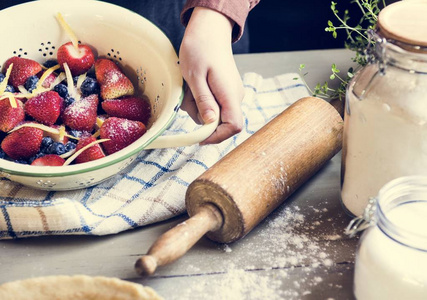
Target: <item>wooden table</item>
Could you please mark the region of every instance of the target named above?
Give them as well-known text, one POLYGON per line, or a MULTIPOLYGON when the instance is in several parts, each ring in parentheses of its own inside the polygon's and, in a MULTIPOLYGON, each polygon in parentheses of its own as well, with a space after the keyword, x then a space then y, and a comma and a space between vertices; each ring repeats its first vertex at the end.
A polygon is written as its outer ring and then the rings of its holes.
MULTIPOLYGON (((158 269, 153 277, 140 279, 132 268, 137 258, 146 252, 159 235, 183 220, 184 216, 164 222, 115 235, 101 237, 75 236, 59 236, 0 241, 0 283, 29 277, 66 274, 79 274, 113 276, 150 286, 166 299, 353 299, 352 288, 354 265, 354 255, 358 240, 349 238, 342 232, 351 219, 343 211, 340 202, 340 171, 341 157, 339 153, 317 174, 271 215, 242 240, 228 245, 221 245, 204 238, 197 243, 184 257, 172 264, 158 269)), ((345 50, 321 50, 317 51, 289 52, 237 55, 236 61, 241 73, 255 72, 267 77, 289 72, 297 72, 300 64, 306 64, 306 79, 310 86, 328 80, 332 62, 345 72, 350 64, 352 53, 345 50)))

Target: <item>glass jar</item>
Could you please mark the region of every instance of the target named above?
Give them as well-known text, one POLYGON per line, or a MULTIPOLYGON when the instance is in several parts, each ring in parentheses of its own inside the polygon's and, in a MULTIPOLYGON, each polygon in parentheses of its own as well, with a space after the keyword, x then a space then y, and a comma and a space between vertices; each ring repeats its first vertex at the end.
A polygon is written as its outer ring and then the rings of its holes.
POLYGON ((357 216, 363 213, 370 197, 375 196, 377 192, 384 184, 397 177, 412 175, 427 175, 427 47, 426 22, 420 23, 417 19, 426 20, 427 1, 400 1, 388 6, 379 14, 377 31, 369 33, 374 45, 368 51, 369 63, 357 73, 347 87, 342 158, 341 197, 343 206, 347 213, 357 216), (423 34, 418 34, 413 28, 413 24, 421 24, 423 34), (408 12, 400 17, 402 12, 408 12))
POLYGON ((362 235, 356 255, 354 279, 354 293, 357 299, 362 300, 374 299, 378 300, 409 299, 413 300, 422 299, 427 299, 427 177, 421 176, 410 176, 396 179, 385 185, 378 194, 366 208, 364 217, 353 220, 348 229, 349 233, 354 233, 364 228, 369 227, 362 235))

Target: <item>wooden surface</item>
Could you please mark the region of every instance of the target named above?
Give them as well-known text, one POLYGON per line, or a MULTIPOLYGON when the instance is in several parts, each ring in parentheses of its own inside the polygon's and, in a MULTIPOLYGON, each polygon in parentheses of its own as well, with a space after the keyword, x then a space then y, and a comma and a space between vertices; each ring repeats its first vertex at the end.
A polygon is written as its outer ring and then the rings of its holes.
MULTIPOLYGON (((227 245, 219 244, 203 238, 184 256, 175 262, 160 268, 149 278, 139 278, 132 267, 139 256, 144 255, 159 236, 177 224, 185 220, 186 216, 119 234, 103 237, 75 236, 40 237, 16 240, 0 241, 0 283, 29 277, 64 274, 79 274, 113 276, 150 286, 166 299, 353 299, 352 288, 354 256, 358 240, 349 238, 342 233, 351 219, 344 212, 340 203, 340 154, 336 154, 321 170, 243 239, 227 245)), ((289 72, 298 72, 299 64, 306 63, 306 79, 311 86, 329 79, 331 63, 335 63, 344 72, 351 63, 351 53, 344 50, 317 51, 252 54, 235 56, 240 73, 255 72, 267 77, 289 72)))

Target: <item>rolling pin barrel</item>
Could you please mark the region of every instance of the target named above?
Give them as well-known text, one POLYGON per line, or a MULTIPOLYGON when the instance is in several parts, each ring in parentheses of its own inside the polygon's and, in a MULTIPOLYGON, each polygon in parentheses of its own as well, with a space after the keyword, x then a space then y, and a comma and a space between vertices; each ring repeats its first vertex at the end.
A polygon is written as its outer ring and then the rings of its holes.
POLYGON ((186 196, 186 207, 190 216, 195 215, 205 204, 213 204, 218 208, 223 217, 223 224, 218 230, 209 232, 207 236, 212 240, 224 243, 233 242, 243 237, 299 187, 313 175, 341 149, 343 120, 338 112, 327 102, 321 99, 313 97, 301 98, 249 138, 190 184, 186 196))
POLYGON ((287 199, 293 192, 313 175, 341 149, 343 121, 337 110, 329 103, 321 99, 313 97, 307 97, 299 100, 289 107, 219 161, 189 185, 186 195, 186 206, 190 219, 161 236, 149 250, 147 255, 140 258, 136 263, 136 269, 139 274, 152 274, 157 266, 169 263, 180 257, 205 234, 212 240, 224 243, 233 242, 243 237, 249 232, 271 212, 287 199))

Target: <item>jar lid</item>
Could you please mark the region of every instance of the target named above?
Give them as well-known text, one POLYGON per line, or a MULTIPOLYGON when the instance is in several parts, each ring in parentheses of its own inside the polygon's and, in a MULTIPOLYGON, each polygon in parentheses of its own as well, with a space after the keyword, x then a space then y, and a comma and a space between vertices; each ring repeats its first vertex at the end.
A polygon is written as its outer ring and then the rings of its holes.
POLYGON ((377 25, 381 33, 385 38, 394 40, 416 46, 427 47, 427 0, 405 0, 403 1, 396 2, 387 6, 379 13, 377 25))

